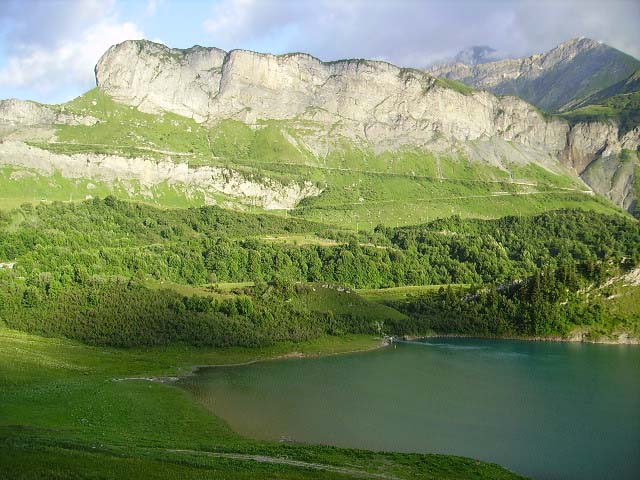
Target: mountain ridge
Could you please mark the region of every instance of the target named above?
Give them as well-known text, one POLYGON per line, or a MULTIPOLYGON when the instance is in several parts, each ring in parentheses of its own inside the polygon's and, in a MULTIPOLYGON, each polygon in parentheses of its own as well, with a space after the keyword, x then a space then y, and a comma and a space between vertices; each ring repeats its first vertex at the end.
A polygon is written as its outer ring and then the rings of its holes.
POLYGON ((460 81, 473 87, 486 89, 498 94, 515 94, 548 112, 565 110, 571 103, 586 97, 623 79, 635 70, 640 69, 640 61, 629 55, 605 44, 585 37, 579 37, 567 41, 546 52, 520 58, 511 58, 475 65, 455 63, 435 65, 427 70, 433 74, 460 81))
MULTIPOLYGON (((462 148, 469 151, 468 142, 492 138, 515 142, 535 151, 527 153, 531 161, 540 161, 542 151, 555 157, 581 175, 589 163, 602 156, 617 156, 624 150, 636 150, 640 141, 640 133, 636 131, 624 134, 611 126, 570 125, 561 119, 545 117, 524 101, 514 97, 498 97, 482 92, 460 90, 418 70, 401 68, 386 62, 350 59, 324 62, 310 55, 298 53, 281 55, 263 54, 246 50, 232 50, 219 58, 210 78, 208 102, 191 109, 206 123, 214 123, 222 118, 233 118, 251 124, 260 118, 284 119, 299 118, 331 125, 331 131, 358 143, 371 143, 377 151, 393 150, 410 145, 441 152, 462 148)), ((113 64, 129 63, 127 43, 112 47, 101 59, 96 68, 96 84, 115 99, 123 98, 126 103, 137 104, 138 108, 154 110, 153 100, 136 92, 136 83, 111 73, 113 64)), ((575 58, 583 48, 598 49, 602 44, 583 38, 569 41, 553 50, 543 62, 575 58)), ((153 49, 167 49, 160 45, 137 42, 138 60, 154 72, 153 49)), ((157 107, 167 106, 167 92, 179 91, 170 81, 159 83, 162 94, 157 107)), ((316 140, 307 136, 304 143, 312 152, 320 152, 332 147, 316 144, 316 140)), ((484 160, 496 165, 501 152, 484 153, 484 160)), ((597 192, 609 195, 617 189, 594 184, 597 192)), ((139 75, 150 80, 143 83, 145 89, 158 78, 146 76, 143 69, 139 75)), ((184 113, 185 103, 170 106, 175 113, 184 113)), ((630 202, 613 197, 615 201, 628 208, 630 202)), ((623 198, 630 198, 628 186, 623 198)), ((170 63, 163 68, 171 70, 170 63)))
MULTIPOLYGON (((201 166, 232 168, 231 179, 240 171, 249 171, 246 181, 277 185, 281 193, 300 187, 294 198, 270 205, 285 205, 317 220, 325 218, 326 208, 359 209, 375 222, 371 208, 378 202, 398 202, 397 215, 402 201, 432 202, 442 198, 484 198, 491 201, 502 195, 558 194, 586 190, 585 178, 593 190, 630 209, 636 198, 634 182, 636 159, 630 174, 616 175, 617 168, 608 168, 598 175, 583 176, 593 162, 602 159, 613 166, 621 162, 625 151, 636 152, 640 143, 640 129, 621 132, 615 122, 571 122, 557 116, 549 117, 522 99, 475 90, 419 70, 401 68, 385 62, 356 59, 325 62, 305 53, 277 55, 197 46, 176 50, 150 41, 128 41, 111 47, 95 66, 97 90, 61 106, 41 106, 43 122, 20 113, 33 107, 32 103, 13 103, 0 118, 0 132, 6 131, 0 150, 2 165, 48 173, 57 165, 91 165, 90 172, 100 173, 100 164, 124 162, 132 167, 116 179, 130 195, 140 185, 142 195, 152 199, 157 193, 147 179, 167 177, 163 172, 152 173, 144 157, 153 156, 163 161, 188 163, 190 171, 201 166), (30 141, 29 148, 49 150, 46 154, 15 156, 16 142, 30 141), (395 192, 374 176, 382 174, 405 184, 395 192), (464 187, 462 180, 484 185, 481 190, 464 187), (78 119, 93 119, 94 125, 78 125, 78 119), (550 186, 557 191, 548 193, 532 191, 550 186), (45 171, 35 158, 48 158, 45 171), (355 186, 365 181, 371 184, 359 192, 355 186), (412 179, 424 178, 427 183, 418 187, 412 179), (136 161, 115 159, 124 154, 136 161), (452 185, 443 190, 442 182, 452 185)), ((199 198, 227 202, 206 190, 213 185, 226 196, 230 190, 216 180, 197 188, 199 198)), ((268 205, 242 194, 237 199, 250 205, 268 205)), ((182 183, 181 194, 192 190, 193 183, 182 183)), ((261 199, 284 198, 263 191, 261 199)), ((27 178, 23 172, 8 172, 11 177, 27 178)), ((414 221, 429 219, 427 212, 414 221)), ((258 191, 252 186, 243 192, 258 191)), ((104 178, 113 182, 111 173, 104 178)), ((176 188, 169 178, 169 188, 176 188)))

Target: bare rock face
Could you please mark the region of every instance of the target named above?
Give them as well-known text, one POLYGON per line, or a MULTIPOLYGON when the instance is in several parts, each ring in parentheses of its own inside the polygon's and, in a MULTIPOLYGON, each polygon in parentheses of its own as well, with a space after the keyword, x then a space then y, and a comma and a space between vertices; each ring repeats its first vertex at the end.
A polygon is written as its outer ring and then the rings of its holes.
POLYGON ((0 126, 34 126, 58 124, 79 125, 94 125, 98 120, 92 117, 68 114, 34 102, 12 99, 0 100, 0 126))
POLYGON ((146 112, 169 111, 212 123, 228 117, 252 124, 261 119, 291 119, 306 118, 336 126, 337 133, 350 139, 368 143, 381 150, 407 145, 426 146, 443 149, 462 142, 497 136, 557 153, 564 148, 567 126, 561 122, 548 122, 530 105, 516 98, 499 98, 486 92, 464 94, 443 85, 428 73, 411 69, 402 69, 382 61, 350 60, 326 63, 306 54, 270 55, 241 50, 225 53, 220 50, 197 47, 186 50, 176 50, 146 41, 129 41, 113 47, 103 56, 96 67, 97 85, 117 101, 136 106, 146 112))
POLYGON ((172 49, 160 44, 146 41, 128 41, 112 47, 105 53, 96 66, 95 71, 99 86, 117 101, 126 104, 135 106, 148 113, 158 113, 164 110, 169 111, 201 121, 205 120, 209 114, 211 101, 216 92, 212 87, 220 82, 222 64, 227 53, 217 48, 207 48, 196 46, 186 50, 172 49))
MULTIPOLYGON (((614 123, 581 123, 572 126, 564 120, 545 118, 535 107, 515 96, 498 97, 486 91, 464 92, 436 78, 431 73, 459 79, 474 78, 472 85, 500 90, 500 85, 535 85, 559 102, 564 100, 563 93, 544 86, 559 74, 574 72, 565 81, 573 82, 596 62, 616 66, 615 76, 638 61, 590 39, 575 39, 545 54, 469 66, 458 64, 427 72, 400 68, 384 62, 363 60, 323 62, 307 54, 270 55, 241 50, 226 52, 213 48, 193 47, 185 51, 146 41, 128 41, 110 48, 96 65, 97 85, 115 100, 151 113, 169 111, 211 124, 230 118, 254 125, 261 119, 311 121, 322 126, 319 135, 309 135, 305 148, 318 154, 332 147, 330 138, 343 138, 384 152, 408 146, 439 152, 465 151, 471 158, 498 164, 511 144, 520 145, 522 162, 565 164, 589 183, 593 177, 584 174, 593 162, 610 160, 615 163, 623 150, 638 150, 640 135, 638 129, 621 135, 614 123)), ((600 181, 591 181, 596 192, 611 196, 600 181)), ((616 199, 620 205, 630 204, 628 188, 624 200, 616 199)))
POLYGON ((585 182, 596 192, 608 198, 621 207, 633 213, 639 214, 637 192, 635 188, 636 179, 640 172, 640 127, 620 135, 618 127, 614 122, 588 123, 581 123, 572 128, 569 138, 568 152, 574 168, 585 182))

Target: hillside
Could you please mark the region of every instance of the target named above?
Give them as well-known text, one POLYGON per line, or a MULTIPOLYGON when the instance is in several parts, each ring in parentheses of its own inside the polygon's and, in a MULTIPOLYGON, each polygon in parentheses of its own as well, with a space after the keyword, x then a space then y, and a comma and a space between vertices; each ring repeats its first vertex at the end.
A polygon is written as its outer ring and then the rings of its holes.
POLYGON ((571 109, 563 113, 563 116, 573 122, 582 122, 615 121, 620 127, 620 132, 628 132, 640 127, 640 70, 634 72, 628 77, 621 81, 597 92, 574 104, 571 109))
MULTIPOLYGON (((267 346, 278 342, 310 340, 324 335, 406 333, 407 317, 395 309, 383 307, 352 290, 400 286, 456 284, 473 285, 507 284, 549 270, 586 268, 585 280, 599 280, 636 264, 640 258, 640 225, 633 219, 574 210, 552 212, 535 217, 508 217, 498 220, 465 220, 455 217, 410 227, 390 228, 378 227, 374 232, 355 235, 314 223, 275 216, 232 212, 216 207, 166 210, 119 201, 110 197, 75 204, 29 205, 0 216, 0 319, 8 327, 40 334, 71 337, 92 344, 117 346, 164 345, 178 342, 203 346, 267 346)), ((555 334, 566 334, 566 330, 546 326, 555 334)), ((519 333, 533 335, 536 330, 524 330, 519 333)))
POLYGON ((637 341, 639 333, 637 267, 640 260, 640 224, 621 208, 635 211, 638 129, 623 130, 611 119, 549 117, 519 98, 497 96, 422 72, 362 59, 326 63, 304 54, 274 55, 196 47, 182 51, 138 40, 111 47, 96 66, 97 87, 67 104, 47 105, 14 100, 0 101, 0 358, 1 401, 11 423, 0 426, 0 473, 29 478, 64 477, 96 470, 102 477, 207 478, 522 478, 495 465, 453 456, 383 453, 283 442, 256 441, 241 437, 168 382, 197 365, 224 365, 285 356, 330 354, 379 347, 385 336, 440 333, 527 337, 540 336, 587 341, 637 341))
POLYGON ((534 214, 556 208, 573 207, 614 212, 614 206, 592 195, 593 191, 632 211, 636 196, 632 173, 614 177, 610 169, 603 169, 603 179, 584 174, 592 162, 615 163, 625 149, 635 153, 640 143, 639 131, 622 131, 609 122, 574 122, 543 116, 536 108, 514 97, 499 97, 415 70, 402 69, 383 62, 352 60, 324 63, 306 54, 272 55, 236 50, 229 52, 202 47, 180 50, 145 41, 131 41, 112 47, 95 67, 98 88, 64 105, 45 106, 27 102, 7 101, 0 103, 0 182, 3 194, 0 203, 6 207, 44 200, 74 201, 107 194, 171 207, 212 204, 243 210, 263 209, 284 211, 307 219, 359 229, 373 229, 377 224, 406 225, 455 214, 471 217, 493 218, 511 214, 534 214))

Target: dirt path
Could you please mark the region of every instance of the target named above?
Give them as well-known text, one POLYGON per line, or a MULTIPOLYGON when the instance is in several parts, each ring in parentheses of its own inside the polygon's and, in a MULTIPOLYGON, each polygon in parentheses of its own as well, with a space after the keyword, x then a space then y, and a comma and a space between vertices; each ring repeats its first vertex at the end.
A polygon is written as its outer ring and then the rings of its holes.
POLYGON ((390 475, 370 472, 358 469, 341 467, 333 465, 306 462, 287 458, 258 455, 234 453, 204 452, 205 451, 174 449, 165 449, 166 452, 175 453, 181 453, 198 455, 202 455, 210 457, 223 458, 245 461, 253 461, 263 463, 286 465, 302 468, 325 471, 347 475, 357 478, 376 478, 390 480, 400 480, 399 477, 395 477, 390 475))

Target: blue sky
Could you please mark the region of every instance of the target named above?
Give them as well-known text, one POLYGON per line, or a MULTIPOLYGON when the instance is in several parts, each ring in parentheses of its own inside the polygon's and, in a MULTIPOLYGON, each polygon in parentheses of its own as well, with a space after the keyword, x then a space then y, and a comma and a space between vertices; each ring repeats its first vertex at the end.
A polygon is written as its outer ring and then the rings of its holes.
POLYGON ((452 56, 461 49, 473 45, 490 45, 504 56, 520 56, 548 50, 563 41, 578 36, 586 36, 609 44, 640 58, 640 0, 312 0, 192 0, 182 1, 160 0, 0 0, 0 99, 13 97, 55 103, 69 100, 94 86, 93 67, 103 52, 111 45, 127 39, 146 38, 180 48, 194 45, 215 46, 225 49, 242 48, 275 53, 305 51, 325 60, 354 57, 382 59, 403 66, 421 67, 452 56))

